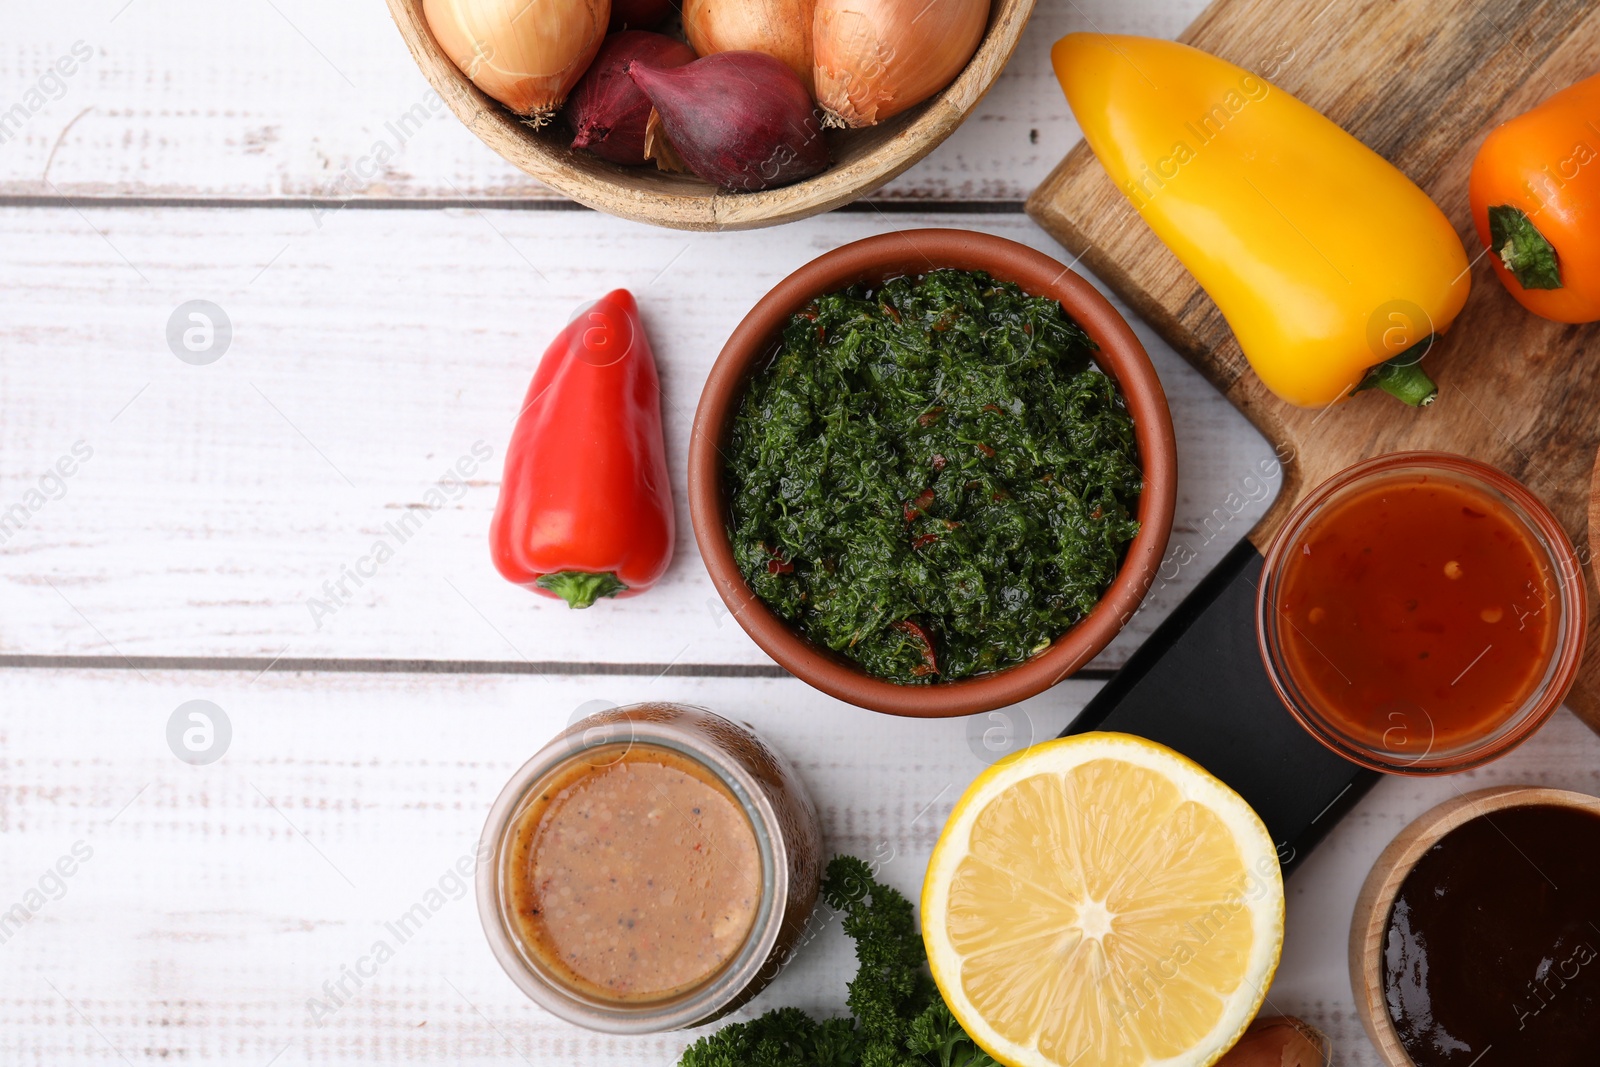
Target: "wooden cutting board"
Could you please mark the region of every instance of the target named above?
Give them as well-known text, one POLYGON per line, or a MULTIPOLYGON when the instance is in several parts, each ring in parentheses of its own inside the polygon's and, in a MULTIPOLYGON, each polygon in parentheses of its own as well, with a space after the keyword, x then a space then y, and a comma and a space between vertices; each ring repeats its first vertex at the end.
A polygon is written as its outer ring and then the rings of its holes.
MULTIPOLYGON (((1440 449, 1477 457, 1518 477, 1551 506, 1589 566, 1589 515, 1600 425, 1600 325, 1565 327, 1524 312, 1478 258, 1467 308, 1426 362, 1441 389, 1437 403, 1417 412, 1376 391, 1324 412, 1297 409, 1275 398, 1255 377, 1216 306, 1113 186, 1086 144, 1080 142, 1030 199, 1027 211, 1186 357, 1275 445, 1286 460, 1282 493, 1248 538, 1263 551, 1293 505, 1326 477, 1362 458, 1397 450, 1440 449)), ((1472 159, 1489 129, 1600 68, 1600 5, 1584 0, 1216 0, 1179 39, 1253 71, 1320 110, 1400 168, 1432 196, 1455 224, 1472 258, 1481 250, 1469 218, 1467 184, 1472 159)), ((1600 728, 1600 630, 1591 614, 1590 641, 1583 672, 1567 703, 1594 729, 1600 728)))

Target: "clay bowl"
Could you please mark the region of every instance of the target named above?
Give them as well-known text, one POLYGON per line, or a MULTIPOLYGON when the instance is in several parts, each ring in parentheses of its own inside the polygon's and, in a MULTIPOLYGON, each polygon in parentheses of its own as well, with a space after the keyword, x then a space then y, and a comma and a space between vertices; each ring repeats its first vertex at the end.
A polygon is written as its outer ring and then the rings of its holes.
POLYGON ((873 192, 926 156, 958 127, 995 82, 1017 46, 1037 0, 992 0, 988 30, 963 72, 939 94, 876 127, 829 134, 834 165, 819 175, 794 185, 756 193, 727 193, 690 175, 662 173, 653 167, 622 167, 569 147, 572 134, 561 120, 535 131, 498 103, 478 90, 440 49, 423 16, 423 0, 388 0, 389 10, 422 73, 454 113, 476 136, 513 165, 564 195, 593 208, 628 219, 685 230, 732 230, 758 228, 820 214, 873 192))
POLYGON ((1036 695, 1075 672, 1103 649, 1133 614, 1161 564, 1173 520, 1176 485, 1175 438, 1165 394, 1145 351, 1122 317, 1087 281, 1047 255, 1001 237, 955 229, 918 229, 874 236, 831 251, 794 272, 761 299, 733 332, 710 373, 697 410, 689 453, 689 496, 695 539, 716 588, 732 615, 759 646, 795 676, 831 696, 878 712, 913 717, 947 717, 993 710, 1036 695), (728 539, 721 450, 750 372, 771 354, 786 320, 816 297, 859 283, 877 284, 895 276, 920 274, 936 268, 982 270, 1033 295, 1055 298, 1099 345, 1095 362, 1116 381, 1133 416, 1145 483, 1136 514, 1142 525, 1117 576, 1092 613, 1039 654, 1004 670, 948 683, 902 685, 873 677, 848 660, 803 638, 767 608, 744 582, 728 539))
POLYGON ((1393 904, 1405 879, 1417 862, 1449 832, 1477 817, 1510 808, 1529 806, 1569 807, 1600 815, 1600 798, 1576 792, 1542 787, 1500 786, 1464 794, 1431 808, 1409 825, 1382 851, 1361 888, 1353 913, 1348 947, 1350 979, 1358 1014, 1375 1049, 1387 1067, 1414 1067, 1414 1062, 1406 1052, 1388 1012, 1383 983, 1384 938, 1393 904))

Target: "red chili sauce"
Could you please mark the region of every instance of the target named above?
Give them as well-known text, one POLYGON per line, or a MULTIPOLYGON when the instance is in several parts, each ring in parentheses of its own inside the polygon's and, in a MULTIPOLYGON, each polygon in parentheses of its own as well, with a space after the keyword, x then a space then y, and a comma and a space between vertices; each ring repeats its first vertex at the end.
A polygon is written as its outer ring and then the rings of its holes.
POLYGON ((1443 750, 1490 735, 1517 711, 1538 686, 1554 653, 1556 608, 1548 593, 1542 551, 1522 522, 1485 491, 1438 474, 1400 476, 1359 489, 1314 518, 1284 559, 1278 602, 1284 668, 1328 721, 1368 747, 1443 750))
POLYGON ((750 819, 731 791, 704 765, 675 751, 648 745, 596 748, 552 777, 516 819, 508 862, 509 890, 521 945, 567 986, 616 1003, 664 1000, 702 985, 739 953, 754 924, 761 898, 762 870, 758 844, 750 819))

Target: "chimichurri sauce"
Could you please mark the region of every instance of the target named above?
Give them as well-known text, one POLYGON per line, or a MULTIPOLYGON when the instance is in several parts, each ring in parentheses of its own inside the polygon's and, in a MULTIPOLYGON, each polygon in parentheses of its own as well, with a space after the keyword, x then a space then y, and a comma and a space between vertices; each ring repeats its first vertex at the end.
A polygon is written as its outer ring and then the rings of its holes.
POLYGON ((753 376, 725 449, 731 542, 745 580, 769 607, 814 642, 845 654, 870 673, 902 684, 950 681, 1012 665, 1041 650, 1089 613, 1112 580, 1139 525, 1133 515, 1142 483, 1131 416, 1113 382, 1091 363, 1094 343, 1058 304, 980 273, 945 269, 823 296, 789 322, 772 361, 753 376))

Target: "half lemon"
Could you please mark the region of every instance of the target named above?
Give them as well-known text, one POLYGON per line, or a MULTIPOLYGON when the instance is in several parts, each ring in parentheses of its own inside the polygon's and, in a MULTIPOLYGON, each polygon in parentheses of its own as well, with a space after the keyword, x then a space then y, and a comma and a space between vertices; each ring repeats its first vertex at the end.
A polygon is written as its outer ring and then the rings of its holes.
POLYGON ((1205 1067, 1234 1045, 1260 1007, 1280 958, 1285 899, 1276 849, 1262 821, 1238 794, 1196 764, 1164 746, 1128 734, 1089 733, 1035 745, 992 766, 959 799, 933 851, 922 892, 922 929, 933 976, 953 1014, 978 1044, 1007 1067, 1205 1067))

